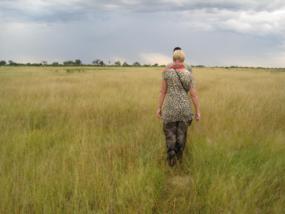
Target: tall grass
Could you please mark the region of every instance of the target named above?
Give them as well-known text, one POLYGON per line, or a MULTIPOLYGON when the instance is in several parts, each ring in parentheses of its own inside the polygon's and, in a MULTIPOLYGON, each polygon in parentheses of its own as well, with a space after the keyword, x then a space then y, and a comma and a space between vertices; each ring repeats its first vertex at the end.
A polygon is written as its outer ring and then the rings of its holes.
POLYGON ((202 68, 193 70, 201 103, 202 118, 199 123, 194 122, 189 129, 188 138, 183 164, 170 170, 165 161, 165 144, 161 121, 155 118, 161 75, 161 68, 78 68, 81 72, 68 72, 66 68, 1 67, 0 72, 0 209, 0 213, 282 213, 285 209, 285 73, 266 70, 242 69, 214 69, 202 68))

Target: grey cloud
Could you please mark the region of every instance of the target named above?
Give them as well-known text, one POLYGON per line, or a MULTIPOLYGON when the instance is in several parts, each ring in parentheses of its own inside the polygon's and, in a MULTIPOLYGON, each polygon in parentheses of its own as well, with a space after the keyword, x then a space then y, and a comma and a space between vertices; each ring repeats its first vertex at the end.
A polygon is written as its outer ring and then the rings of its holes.
POLYGON ((180 11, 205 10, 219 10, 242 11, 273 11, 281 8, 285 8, 285 2, 281 0, 269 1, 271 0, 195 0, 191 1, 183 0, 159 0, 155 1, 147 0, 99 0, 95 1, 89 0, 51 0, 47 1, 41 0, 2 0, 0 2, 1 18, 7 20, 24 20, 45 21, 49 22, 56 21, 70 21, 86 18, 96 18, 96 14, 102 12, 137 12, 180 11))
POLYGON ((78 20, 86 17, 85 9, 72 4, 67 5, 56 1, 52 1, 52 3, 47 3, 39 4, 43 1, 21 0, 13 0, 11 1, 0 1, 0 18, 4 21, 12 22, 17 21, 25 22, 23 21, 32 22, 51 22, 62 21, 62 22, 78 20))
MULTIPOLYGON (((153 11, 159 11, 182 10, 205 9, 217 9, 240 10, 253 10, 257 11, 268 10, 273 10, 278 9, 281 7, 285 7, 285 2, 282 0, 272 0, 274 1, 266 0, 194 0, 190 1, 186 0, 158 0, 156 1, 148 0, 99 0, 95 1, 87 0, 78 1, 77 5, 87 6, 88 8, 99 9, 113 10, 120 9, 125 9, 135 11, 146 11, 144 12, 153 11)), ((60 0, 53 2, 61 2, 60 0)))
MULTIPOLYGON (((97 20, 80 22, 58 23, 49 26, 44 24, 36 23, 24 23, 8 25, 4 34, 0 35, 0 57, 7 60, 11 57, 17 61, 47 60, 50 62, 54 60, 63 60, 79 58, 86 62, 91 62, 93 59, 100 58, 105 60, 119 58, 124 58, 129 62, 133 62, 140 59, 142 53, 146 58, 148 53, 152 59, 157 52, 169 57, 173 47, 178 45, 184 48, 191 63, 196 64, 219 65, 273 65, 274 57, 278 56, 281 57, 285 50, 280 46, 281 42, 278 37, 272 37, 258 38, 251 35, 236 34, 232 32, 218 31, 208 32, 186 27, 184 23, 180 23, 176 24, 176 16, 169 18, 167 13, 162 13, 151 16, 145 16, 142 14, 133 15, 132 17, 116 15, 103 21, 97 20), (271 54, 269 58, 267 54, 271 54)), ((277 66, 285 66, 285 64, 279 60, 279 64, 274 64, 277 66)))
POLYGON ((250 34, 258 36, 275 35, 279 35, 280 37, 284 37, 285 31, 285 9, 283 10, 278 10, 270 12, 266 11, 241 11, 243 12, 224 10, 216 10, 211 12, 203 10, 182 13, 182 19, 184 25, 190 28, 196 28, 199 30, 217 30, 232 31, 240 33, 250 34))
POLYGON ((48 61, 80 58, 85 62, 90 62, 97 57, 105 60, 117 58, 123 58, 131 62, 140 60, 140 56, 149 58, 169 56, 171 49, 177 45, 182 46, 190 57, 191 62, 195 64, 222 65, 238 64, 243 65, 274 65, 285 66, 283 59, 285 55, 285 9, 283 1, 255 0, 203 0, 184 1, 172 0, 160 0, 156 1, 144 0, 97 1, 85 0, 0 0, 0 22, 1 26, 0 41, 0 57, 7 60, 12 59, 19 61, 48 60, 48 61))

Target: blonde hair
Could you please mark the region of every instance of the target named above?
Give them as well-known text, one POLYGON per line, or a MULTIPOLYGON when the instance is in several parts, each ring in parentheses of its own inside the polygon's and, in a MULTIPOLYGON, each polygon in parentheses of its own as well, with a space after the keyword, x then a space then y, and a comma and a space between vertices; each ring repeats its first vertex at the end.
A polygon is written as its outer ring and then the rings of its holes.
POLYGON ((173 57, 173 61, 179 60, 180 62, 184 62, 185 58, 185 54, 183 50, 176 50, 175 52, 174 50, 173 57))

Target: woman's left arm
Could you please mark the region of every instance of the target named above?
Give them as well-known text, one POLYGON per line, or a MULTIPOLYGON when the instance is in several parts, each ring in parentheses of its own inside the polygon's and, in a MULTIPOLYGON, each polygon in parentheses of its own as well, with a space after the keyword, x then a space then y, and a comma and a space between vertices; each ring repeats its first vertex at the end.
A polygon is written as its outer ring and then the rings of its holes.
POLYGON ((156 114, 159 119, 161 116, 161 110, 164 100, 167 90, 167 83, 165 79, 163 79, 161 83, 160 94, 159 96, 158 107, 156 114))

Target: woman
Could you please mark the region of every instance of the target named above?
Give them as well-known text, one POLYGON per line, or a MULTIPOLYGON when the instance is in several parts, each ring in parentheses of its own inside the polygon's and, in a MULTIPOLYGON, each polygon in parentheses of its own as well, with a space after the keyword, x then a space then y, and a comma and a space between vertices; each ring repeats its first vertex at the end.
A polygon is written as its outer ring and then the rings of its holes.
POLYGON ((166 66, 162 73, 162 80, 159 99, 159 105, 156 113, 158 118, 163 119, 163 131, 164 131, 167 149, 167 158, 169 166, 173 166, 176 164, 176 160, 182 160, 182 157, 185 146, 188 126, 191 125, 193 116, 191 102, 193 102, 195 110, 195 117, 196 121, 200 121, 200 110, 198 96, 193 82, 192 72, 186 69, 184 65, 185 55, 182 49, 178 50, 175 50, 173 54, 173 63, 166 66), (188 95, 189 92, 190 98, 188 95))

